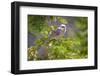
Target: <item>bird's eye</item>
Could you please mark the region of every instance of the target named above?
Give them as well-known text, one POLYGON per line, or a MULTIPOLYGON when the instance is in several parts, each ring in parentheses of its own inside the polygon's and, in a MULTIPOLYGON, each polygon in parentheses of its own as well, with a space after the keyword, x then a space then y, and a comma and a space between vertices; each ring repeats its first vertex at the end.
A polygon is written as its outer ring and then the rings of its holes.
POLYGON ((62 28, 65 28, 63 25, 62 28))

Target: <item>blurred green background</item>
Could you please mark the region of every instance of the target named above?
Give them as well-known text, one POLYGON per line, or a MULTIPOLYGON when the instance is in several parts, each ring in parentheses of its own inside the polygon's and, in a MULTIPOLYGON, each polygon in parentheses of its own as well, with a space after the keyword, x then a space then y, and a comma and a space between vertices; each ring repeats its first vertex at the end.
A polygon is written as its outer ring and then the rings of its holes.
POLYGON ((86 17, 75 17, 65 16, 67 17, 59 16, 50 16, 34 15, 28 15, 28 61, 37 60, 48 60, 65 59, 81 59, 88 58, 88 40, 87 42, 88 38, 88 18, 86 17), (49 36, 52 32, 53 30, 57 30, 58 26, 60 25, 62 24, 66 25, 67 29, 65 30, 67 30, 64 36, 63 36, 58 39, 50 39, 49 36))

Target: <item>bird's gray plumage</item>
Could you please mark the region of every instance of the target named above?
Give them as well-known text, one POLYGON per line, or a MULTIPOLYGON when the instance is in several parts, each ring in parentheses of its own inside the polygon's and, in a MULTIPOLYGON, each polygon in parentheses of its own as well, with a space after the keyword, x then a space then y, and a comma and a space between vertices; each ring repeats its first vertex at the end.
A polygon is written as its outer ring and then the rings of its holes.
POLYGON ((49 36, 50 39, 58 39, 64 36, 64 35, 66 31, 66 25, 62 24, 56 29, 58 30, 53 30, 51 34, 49 36))

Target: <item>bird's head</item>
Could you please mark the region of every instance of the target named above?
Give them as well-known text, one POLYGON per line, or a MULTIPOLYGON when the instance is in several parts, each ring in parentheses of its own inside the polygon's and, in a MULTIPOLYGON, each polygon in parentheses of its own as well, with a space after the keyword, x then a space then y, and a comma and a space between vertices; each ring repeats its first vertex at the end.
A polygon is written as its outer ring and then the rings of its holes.
POLYGON ((65 32, 64 33, 66 32, 66 25, 62 24, 57 28, 59 29, 65 32))

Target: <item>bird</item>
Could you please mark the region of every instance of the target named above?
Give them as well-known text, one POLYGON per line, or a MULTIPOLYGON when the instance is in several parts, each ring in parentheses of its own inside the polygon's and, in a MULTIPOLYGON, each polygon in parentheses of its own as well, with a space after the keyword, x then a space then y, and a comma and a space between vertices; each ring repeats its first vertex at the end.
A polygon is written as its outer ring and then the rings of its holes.
POLYGON ((62 37, 63 37, 67 30, 65 29, 67 28, 65 24, 60 24, 62 25, 58 26, 57 30, 53 30, 49 36, 49 39, 56 39, 56 40, 62 37))

